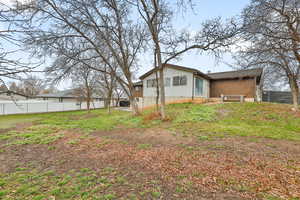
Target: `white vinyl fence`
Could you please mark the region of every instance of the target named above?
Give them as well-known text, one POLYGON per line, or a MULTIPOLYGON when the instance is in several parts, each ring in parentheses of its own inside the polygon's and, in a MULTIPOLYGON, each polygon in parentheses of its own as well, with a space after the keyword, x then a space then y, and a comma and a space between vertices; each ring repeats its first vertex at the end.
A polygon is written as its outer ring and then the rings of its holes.
MULTIPOLYGON (((58 102, 36 101, 26 101, 18 102, 20 101, 16 102, 0 102, 0 115, 18 114, 35 113, 56 112, 63 111, 82 110, 87 108, 86 103, 86 102, 79 103, 73 102, 58 102)), ((96 102, 92 102, 90 106, 92 108, 90 109, 103 108, 104 106, 104 102, 102 101, 98 101, 96 102)))

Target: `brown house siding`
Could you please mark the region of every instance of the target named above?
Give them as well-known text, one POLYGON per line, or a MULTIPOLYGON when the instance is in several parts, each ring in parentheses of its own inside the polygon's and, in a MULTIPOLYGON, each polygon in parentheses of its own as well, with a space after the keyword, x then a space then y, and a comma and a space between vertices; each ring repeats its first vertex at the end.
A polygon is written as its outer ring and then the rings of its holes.
POLYGON ((138 98, 139 97, 143 97, 143 87, 141 86, 135 86, 135 90, 133 96, 134 94, 134 97, 138 98))
POLYGON ((213 98, 219 98, 222 94, 225 95, 245 95, 247 99, 248 98, 255 98, 256 88, 255 78, 249 78, 247 79, 237 79, 227 80, 229 79, 223 80, 211 80, 210 85, 210 96, 213 98))

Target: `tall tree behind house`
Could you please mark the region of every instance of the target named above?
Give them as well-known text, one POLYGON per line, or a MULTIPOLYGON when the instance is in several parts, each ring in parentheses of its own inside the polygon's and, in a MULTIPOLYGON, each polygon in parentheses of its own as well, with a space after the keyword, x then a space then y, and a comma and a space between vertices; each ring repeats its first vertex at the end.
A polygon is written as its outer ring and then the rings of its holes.
POLYGON ((300 1, 296 0, 252 0, 250 4, 244 10, 242 14, 243 26, 243 31, 242 38, 246 41, 251 42, 251 44, 243 48, 236 57, 240 65, 246 67, 260 67, 265 68, 266 77, 270 80, 276 79, 275 82, 282 81, 286 81, 289 85, 292 92, 294 108, 294 110, 299 110, 299 95, 300 61, 300 1))

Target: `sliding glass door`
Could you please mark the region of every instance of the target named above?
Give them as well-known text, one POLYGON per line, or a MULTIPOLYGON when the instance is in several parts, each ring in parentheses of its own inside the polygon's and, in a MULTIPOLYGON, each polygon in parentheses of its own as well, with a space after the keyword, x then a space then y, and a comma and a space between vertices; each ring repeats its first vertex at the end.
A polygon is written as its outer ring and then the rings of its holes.
POLYGON ((195 80, 195 96, 203 96, 203 93, 204 83, 203 79, 197 78, 195 80))

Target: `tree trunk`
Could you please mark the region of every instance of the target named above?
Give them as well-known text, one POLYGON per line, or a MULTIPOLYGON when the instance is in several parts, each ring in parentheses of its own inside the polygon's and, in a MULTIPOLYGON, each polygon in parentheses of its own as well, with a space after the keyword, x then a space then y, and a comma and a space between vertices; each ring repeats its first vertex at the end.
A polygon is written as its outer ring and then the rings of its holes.
POLYGON ((138 106, 134 97, 130 97, 129 100, 130 98, 130 103, 133 114, 134 116, 135 114, 135 116, 139 114, 139 111, 138 106))
POLYGON ((291 78, 290 81, 290 85, 292 93, 293 103, 293 108, 295 111, 299 111, 299 87, 297 81, 291 78))
POLYGON ((160 48, 158 46, 157 51, 157 59, 159 70, 159 79, 160 95, 160 101, 161 105, 160 106, 160 110, 161 118, 164 119, 166 118, 165 107, 165 96, 164 79, 163 68, 161 54, 160 48))
POLYGON ((86 104, 87 102, 87 109, 89 113, 90 111, 90 107, 91 95, 89 89, 88 89, 87 93, 87 97, 86 102, 87 100, 86 104))
POLYGON ((107 102, 107 109, 109 115, 111 112, 111 105, 112 91, 110 91, 112 90, 108 91, 107 102))
MULTIPOLYGON (((156 78, 156 111, 159 112, 159 84, 158 75, 158 71, 155 72, 156 78)), ((154 58, 154 68, 157 68, 156 51, 155 49, 154 58)))

